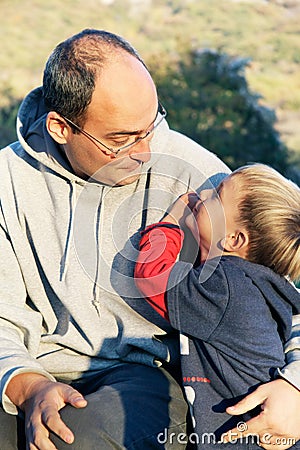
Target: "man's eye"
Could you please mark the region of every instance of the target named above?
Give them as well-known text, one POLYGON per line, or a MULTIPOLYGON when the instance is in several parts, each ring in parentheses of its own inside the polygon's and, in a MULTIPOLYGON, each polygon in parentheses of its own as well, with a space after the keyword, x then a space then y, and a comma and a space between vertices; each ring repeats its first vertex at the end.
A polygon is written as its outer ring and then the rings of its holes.
POLYGON ((119 146, 126 145, 129 141, 129 137, 125 137, 127 138, 117 139, 115 139, 111 141, 111 144, 114 146, 119 146))

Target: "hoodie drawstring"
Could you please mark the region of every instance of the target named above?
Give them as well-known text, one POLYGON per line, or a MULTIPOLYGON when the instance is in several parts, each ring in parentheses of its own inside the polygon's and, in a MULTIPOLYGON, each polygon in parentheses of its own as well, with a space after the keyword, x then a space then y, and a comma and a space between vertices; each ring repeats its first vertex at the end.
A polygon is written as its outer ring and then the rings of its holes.
MULTIPOLYGON (((69 200, 69 210, 70 210, 67 234, 64 251, 60 263, 60 281, 64 282, 69 265, 70 251, 73 235, 74 221, 76 202, 76 181, 72 179, 68 181, 70 187, 69 200)), ((94 234, 96 242, 96 259, 93 292, 92 294, 93 298, 92 302, 96 310, 98 315, 100 315, 100 309, 99 311, 100 302, 98 292, 98 281, 101 255, 100 244, 100 231, 101 213, 104 190, 103 186, 98 203, 95 223, 95 232, 94 234)), ((147 214, 149 198, 149 190, 151 174, 151 168, 147 172, 144 193, 141 222, 141 230, 145 229, 147 222, 147 214)))
POLYGON ((100 316, 100 302, 98 297, 97 296, 97 290, 98 278, 100 262, 100 244, 99 239, 100 233, 100 225, 101 209, 104 190, 103 186, 101 193, 98 204, 97 210, 97 214, 95 224, 95 228, 96 250, 96 261, 95 276, 93 290, 93 298, 92 302, 94 306, 96 309, 98 315, 100 316))
POLYGON ((147 220, 148 205, 149 199, 149 190, 151 175, 151 167, 147 172, 144 194, 143 205, 142 215, 141 226, 140 231, 142 231, 146 228, 147 220))
POLYGON ((74 211, 76 204, 76 184, 75 180, 69 180, 70 189, 69 200, 70 215, 66 240, 65 247, 63 255, 61 259, 60 268, 60 281, 64 281, 68 267, 69 261, 69 256, 71 243, 73 232, 74 211))

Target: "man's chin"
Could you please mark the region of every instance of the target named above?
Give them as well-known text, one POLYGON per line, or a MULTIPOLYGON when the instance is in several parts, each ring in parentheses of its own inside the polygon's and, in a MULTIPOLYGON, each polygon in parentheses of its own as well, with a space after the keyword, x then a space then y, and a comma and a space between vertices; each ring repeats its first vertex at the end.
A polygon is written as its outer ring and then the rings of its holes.
POLYGON ((140 178, 141 174, 142 173, 137 173, 139 174, 132 175, 123 179, 116 183, 116 186, 122 186, 134 183, 136 181, 140 178))
POLYGON ((124 186, 133 183, 139 179, 141 175, 141 170, 142 166, 138 165, 130 170, 126 168, 124 169, 123 167, 119 168, 112 164, 107 164, 100 169, 91 176, 91 178, 98 182, 111 186, 124 186))

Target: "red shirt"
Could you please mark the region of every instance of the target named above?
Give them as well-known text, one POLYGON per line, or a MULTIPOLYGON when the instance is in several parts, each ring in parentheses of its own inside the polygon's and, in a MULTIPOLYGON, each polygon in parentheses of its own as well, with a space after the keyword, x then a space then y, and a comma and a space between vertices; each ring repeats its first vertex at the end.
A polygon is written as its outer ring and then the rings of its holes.
POLYGON ((135 282, 138 288, 145 298, 158 313, 167 320, 169 320, 166 299, 166 291, 169 275, 176 261, 182 246, 184 235, 183 231, 176 225, 166 222, 160 222, 149 226, 142 232, 142 237, 140 243, 140 250, 135 269, 135 282))

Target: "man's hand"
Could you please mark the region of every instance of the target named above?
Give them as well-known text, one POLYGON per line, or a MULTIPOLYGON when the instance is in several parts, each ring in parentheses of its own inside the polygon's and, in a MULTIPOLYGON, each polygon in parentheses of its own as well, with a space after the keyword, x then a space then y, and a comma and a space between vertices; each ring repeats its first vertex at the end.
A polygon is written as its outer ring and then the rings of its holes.
POLYGON ((53 382, 41 375, 28 373, 18 375, 12 379, 8 386, 6 393, 16 406, 18 406, 25 413, 25 427, 27 444, 27 448, 31 450, 56 450, 56 448, 49 438, 49 431, 53 432, 57 435, 64 441, 71 444, 74 440, 74 436, 72 432, 64 423, 61 419, 59 412, 67 403, 77 408, 81 408, 86 406, 87 402, 81 394, 70 386, 63 383, 53 382))
POLYGON ((264 449, 271 450, 282 450, 290 448, 296 441, 300 439, 300 392, 294 387, 283 379, 278 379, 260 386, 252 393, 232 407, 227 408, 227 413, 234 415, 239 415, 251 410, 260 404, 262 409, 260 414, 245 423, 241 423, 238 427, 231 430, 224 436, 223 441, 227 442, 250 434, 259 435, 260 439, 259 443, 264 449))

